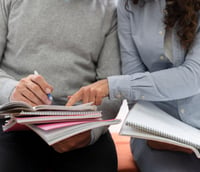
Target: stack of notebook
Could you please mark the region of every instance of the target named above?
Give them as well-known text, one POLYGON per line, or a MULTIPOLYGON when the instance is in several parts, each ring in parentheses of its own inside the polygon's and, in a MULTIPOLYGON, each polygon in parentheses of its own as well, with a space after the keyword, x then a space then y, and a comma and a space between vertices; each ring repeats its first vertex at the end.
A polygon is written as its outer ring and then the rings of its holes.
POLYGON ((3 130, 6 132, 18 130, 18 131, 23 130, 32 130, 38 134, 43 140, 47 142, 47 144, 52 145, 62 140, 77 134, 97 127, 106 126, 119 123, 121 121, 116 119, 103 120, 101 111, 97 111, 97 107, 91 103, 84 104, 73 106, 49 105, 41 105, 33 107, 23 102, 10 102, 0 106, 0 114, 6 118, 6 122, 3 126, 3 130))

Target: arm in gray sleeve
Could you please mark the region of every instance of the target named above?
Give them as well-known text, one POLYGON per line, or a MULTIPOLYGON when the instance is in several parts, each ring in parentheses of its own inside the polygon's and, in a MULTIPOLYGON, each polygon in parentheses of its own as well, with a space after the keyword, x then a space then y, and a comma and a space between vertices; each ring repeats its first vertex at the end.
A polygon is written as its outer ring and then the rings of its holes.
MULTIPOLYGON (((5 1, 6 0, 1 0, 0 3, 0 57, 1 67, 4 60, 4 51, 6 48, 6 44, 8 29, 8 14, 9 16, 8 8, 9 10, 8 6, 10 5, 10 1, 9 0, 5 1)), ((11 93, 15 86, 16 86, 17 82, 14 78, 10 76, 4 71, 0 68, 0 104, 4 103, 9 101, 9 98, 11 93)))
MULTIPOLYGON (((119 47, 117 33, 117 27, 116 12, 114 8, 108 15, 109 17, 110 15, 110 19, 107 19, 107 31, 106 31, 104 44, 101 50, 101 52, 99 56, 98 64, 96 72, 97 72, 97 80, 107 78, 108 76, 115 75, 119 75, 121 72, 120 66, 121 64, 119 54, 119 47)), ((118 100, 111 100, 107 98, 105 98, 102 103, 98 108, 98 109, 102 111, 103 117, 104 119, 115 118, 119 109, 120 105, 120 101, 118 100)), ((91 139, 91 144, 95 142, 101 135, 107 131, 108 127, 100 127, 92 130, 91 133, 92 138, 91 139)), ((107 9, 110 10, 112 9, 107 9)))
POLYGON ((105 35, 104 43, 101 50, 98 60, 98 63, 96 71, 97 75, 97 80, 101 79, 105 79, 107 77, 111 75, 119 75, 121 70, 120 67, 121 63, 120 61, 119 48, 119 44, 117 34, 117 27, 116 12, 114 9, 113 11, 110 15, 110 21, 107 21, 107 25, 105 25, 109 28, 106 28, 105 35))

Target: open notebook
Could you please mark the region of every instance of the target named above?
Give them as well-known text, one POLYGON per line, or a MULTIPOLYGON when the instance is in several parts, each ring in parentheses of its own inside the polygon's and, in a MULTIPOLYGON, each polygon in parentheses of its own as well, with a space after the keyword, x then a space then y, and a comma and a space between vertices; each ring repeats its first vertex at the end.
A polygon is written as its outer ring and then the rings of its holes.
POLYGON ((11 114, 22 112, 33 112, 37 113, 37 111, 72 111, 95 110, 97 109, 97 107, 91 103, 87 103, 74 106, 70 106, 56 105, 41 105, 35 106, 33 107, 26 103, 21 101, 11 101, 13 102, 9 102, 2 105, 0 105, 0 115, 8 113, 13 113, 11 114))
MULTIPOLYGON (((187 148, 191 149, 195 153, 198 158, 200 158, 200 151, 199 153, 200 145, 200 130, 189 125, 177 119, 160 109, 152 103, 146 102, 141 101, 141 102, 136 103, 133 107, 128 113, 124 121, 120 130, 120 135, 127 135, 132 137, 163 142, 176 145, 187 148)), ((127 109, 127 104, 124 104, 124 109, 127 109)))

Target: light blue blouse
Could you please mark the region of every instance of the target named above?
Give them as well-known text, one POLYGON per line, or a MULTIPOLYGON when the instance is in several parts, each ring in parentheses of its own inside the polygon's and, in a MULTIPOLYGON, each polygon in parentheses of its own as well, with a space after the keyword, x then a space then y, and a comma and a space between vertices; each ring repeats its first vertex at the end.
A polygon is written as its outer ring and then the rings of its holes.
POLYGON ((128 12, 125 8, 125 0, 118 0, 118 32, 120 43, 120 47, 122 63, 122 69, 123 75, 108 77, 110 93, 110 98, 113 99, 118 98, 122 99, 126 98, 131 104, 138 100, 153 101, 160 107, 172 115, 181 120, 196 127, 200 128, 200 33, 199 31, 200 27, 198 24, 196 39, 191 50, 187 54, 180 44, 174 28, 172 32, 172 36, 173 60, 171 61, 165 56, 164 51, 165 24, 163 24, 163 20, 165 5, 165 0, 145 0, 145 3, 138 5, 134 5, 130 0, 128 4, 128 12))

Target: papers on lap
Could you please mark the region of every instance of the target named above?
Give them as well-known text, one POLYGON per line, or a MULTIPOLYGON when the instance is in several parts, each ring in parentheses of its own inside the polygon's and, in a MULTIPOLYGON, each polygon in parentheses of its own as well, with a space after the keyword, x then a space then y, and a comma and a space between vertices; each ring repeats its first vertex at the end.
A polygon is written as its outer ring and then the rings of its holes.
POLYGON ((77 134, 94 128, 103 126, 107 126, 119 123, 121 121, 116 119, 103 120, 101 111, 97 111, 97 107, 91 103, 89 103, 73 106, 48 105, 42 105, 33 107, 23 102, 9 102, 11 103, 4 104, 0 106, 0 115, 7 118, 5 123, 2 127, 5 132, 14 131, 27 130, 31 130, 37 133, 47 144, 51 145, 62 140, 77 134))

